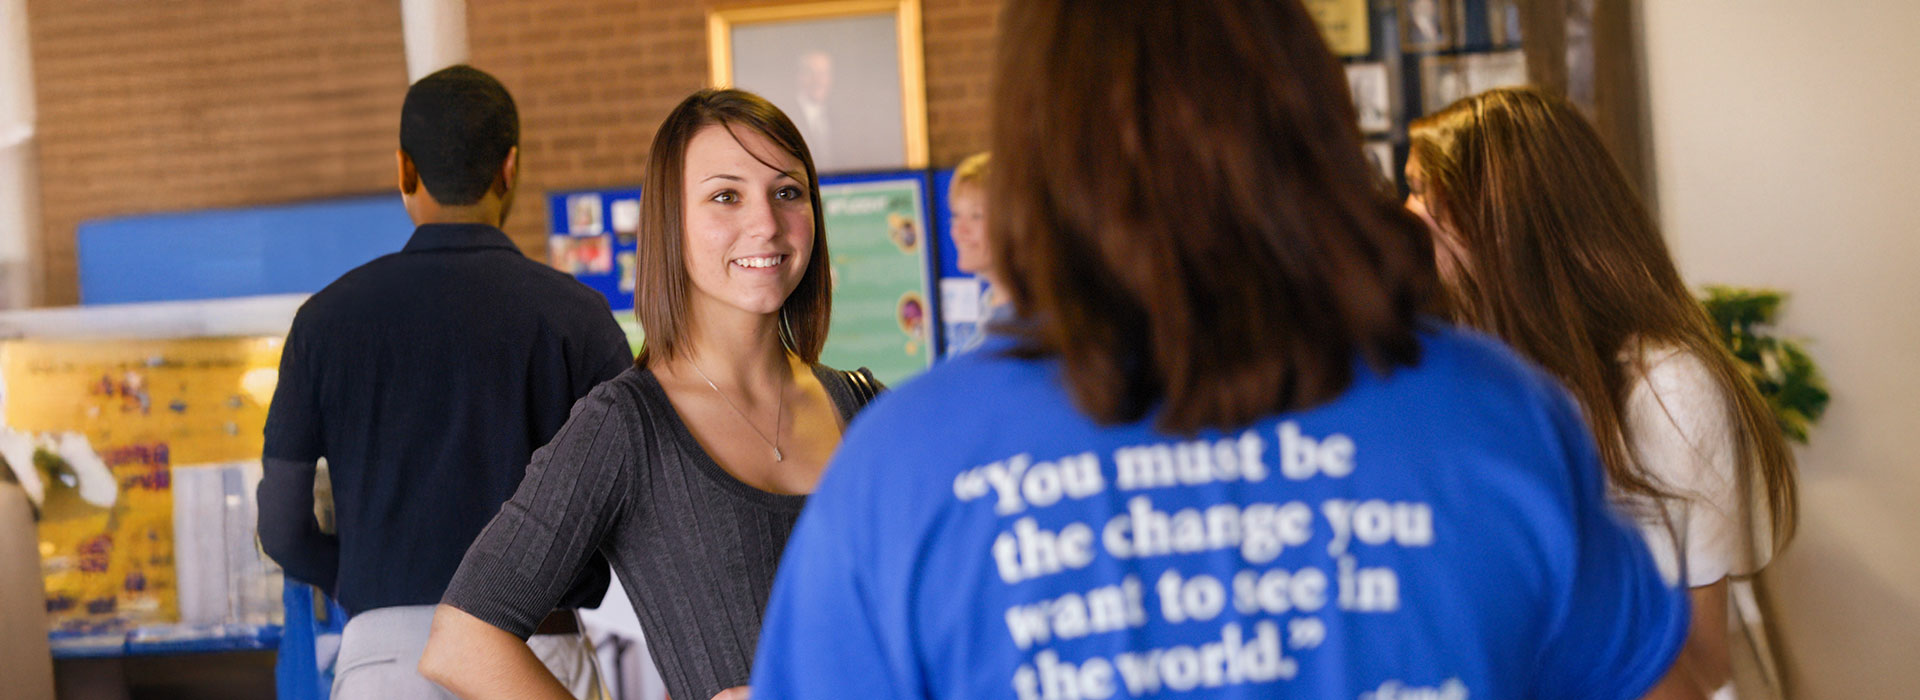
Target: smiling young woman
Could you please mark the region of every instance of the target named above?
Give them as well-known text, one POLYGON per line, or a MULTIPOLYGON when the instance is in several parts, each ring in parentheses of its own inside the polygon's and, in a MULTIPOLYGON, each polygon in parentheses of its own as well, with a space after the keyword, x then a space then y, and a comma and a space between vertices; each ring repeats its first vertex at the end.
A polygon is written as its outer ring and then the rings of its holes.
POLYGON ((878 388, 869 372, 839 372, 818 364, 830 315, 828 256, 816 175, 807 147, 788 118, 763 98, 738 90, 703 90, 681 102, 656 134, 643 193, 636 313, 648 337, 634 368, 602 385, 575 407, 569 423, 535 457, 520 488, 470 548, 437 613, 422 672, 463 697, 566 697, 521 641, 564 594, 596 551, 606 555, 632 598, 671 696, 696 699, 722 696, 747 681, 759 624, 786 539, 846 425, 878 388))

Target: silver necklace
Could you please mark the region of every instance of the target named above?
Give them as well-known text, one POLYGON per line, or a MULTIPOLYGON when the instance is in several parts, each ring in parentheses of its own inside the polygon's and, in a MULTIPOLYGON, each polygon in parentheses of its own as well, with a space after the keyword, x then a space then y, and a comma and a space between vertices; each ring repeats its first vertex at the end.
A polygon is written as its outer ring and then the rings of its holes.
POLYGON ((779 390, 780 399, 777 403, 776 421, 774 435, 774 439, 769 440, 765 434, 758 430, 751 419, 735 405, 731 401, 699 367, 689 359, 688 362, 724 402, 741 418, 756 435, 772 449, 776 462, 783 462, 783 455, 778 444, 779 432, 784 410, 784 389, 779 390))

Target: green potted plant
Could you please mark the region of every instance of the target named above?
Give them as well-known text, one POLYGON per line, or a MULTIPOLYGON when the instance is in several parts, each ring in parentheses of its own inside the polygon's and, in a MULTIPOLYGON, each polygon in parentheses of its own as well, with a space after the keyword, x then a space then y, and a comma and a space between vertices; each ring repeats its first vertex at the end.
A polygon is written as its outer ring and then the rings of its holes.
POLYGON ((1822 416, 1830 398, 1824 378, 1799 342, 1771 335, 1770 328, 1785 298, 1778 290, 1708 286, 1701 301, 1725 345, 1745 367, 1748 375, 1772 408, 1786 437, 1795 442, 1807 444, 1810 429, 1822 416))

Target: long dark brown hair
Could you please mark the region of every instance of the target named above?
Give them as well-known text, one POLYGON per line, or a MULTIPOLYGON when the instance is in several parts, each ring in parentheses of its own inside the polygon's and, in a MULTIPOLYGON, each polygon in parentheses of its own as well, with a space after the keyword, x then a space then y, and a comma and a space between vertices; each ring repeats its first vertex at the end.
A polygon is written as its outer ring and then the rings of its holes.
POLYGON ((1794 459, 1768 406, 1719 341, 1705 313, 1684 284, 1651 215, 1591 125, 1566 100, 1535 88, 1508 88, 1470 97, 1410 124, 1410 149, 1424 176, 1428 207, 1447 234, 1456 236, 1469 259, 1451 304, 1455 319, 1498 336, 1557 376, 1574 393, 1595 436, 1613 487, 1625 493, 1660 499, 1677 497, 1631 457, 1623 414, 1635 378, 1646 373, 1629 343, 1672 346, 1699 359, 1724 397, 1737 454, 1736 488, 1744 514, 1754 486, 1765 488, 1772 526, 1772 549, 1777 552, 1790 538, 1797 522, 1794 459))
POLYGON ((1417 315, 1432 288, 1431 249, 1420 223, 1374 187, 1340 65, 1325 48, 1315 23, 1296 1, 1026 0, 1005 4, 998 54, 989 221, 994 252, 1023 325, 1012 328, 1023 355, 1058 357, 1071 394, 1080 408, 1102 423, 1138 420, 1154 410, 1157 428, 1178 433, 1238 426, 1272 413, 1318 405, 1340 395, 1351 382, 1358 357, 1380 372, 1418 360, 1417 315))
POLYGON ((685 158, 688 145, 700 129, 717 124, 736 134, 741 128, 756 131, 805 165, 807 193, 813 209, 813 246, 803 278, 782 305, 782 342, 805 362, 816 363, 826 338, 831 315, 830 263, 817 173, 809 150, 798 130, 784 113, 759 95, 736 89, 704 89, 690 95, 669 114, 654 137, 641 196, 641 224, 636 244, 635 314, 647 337, 635 363, 644 368, 654 354, 669 360, 684 350, 690 289, 683 253, 685 234, 685 158))

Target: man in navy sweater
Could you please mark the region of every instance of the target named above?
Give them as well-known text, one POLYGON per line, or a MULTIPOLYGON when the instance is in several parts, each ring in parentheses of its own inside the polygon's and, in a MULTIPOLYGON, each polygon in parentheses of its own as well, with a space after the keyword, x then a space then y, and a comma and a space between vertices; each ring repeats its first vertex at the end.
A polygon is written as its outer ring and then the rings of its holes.
MULTIPOLYGON (((399 189, 417 229, 403 249, 350 271, 311 298, 297 313, 283 351, 278 385, 265 428, 265 475, 259 489, 259 531, 263 547, 294 579, 318 586, 349 611, 335 678, 334 698, 450 697, 415 671, 436 604, 470 543, 517 487, 533 452, 557 433, 574 401, 631 365, 631 352, 603 297, 571 278, 525 257, 500 229, 511 207, 518 170, 518 117, 512 98, 496 79, 469 66, 454 66, 425 77, 409 89, 403 107, 397 160, 399 189), (313 491, 317 462, 327 461, 336 512, 336 533, 323 532, 314 515, 313 491)), ((597 605, 610 580, 605 565, 592 569, 528 642, 579 697, 598 688, 597 674, 572 609, 597 605)))

